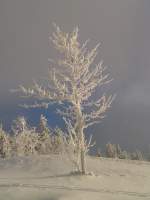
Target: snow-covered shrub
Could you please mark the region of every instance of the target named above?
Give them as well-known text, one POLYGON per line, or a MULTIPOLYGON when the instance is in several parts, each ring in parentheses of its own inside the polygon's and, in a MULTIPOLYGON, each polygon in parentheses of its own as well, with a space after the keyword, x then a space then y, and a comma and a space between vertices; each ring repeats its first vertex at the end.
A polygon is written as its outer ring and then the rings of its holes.
POLYGON ((120 145, 118 143, 116 146, 117 157, 120 159, 129 159, 129 155, 127 151, 121 149, 120 145))
POLYGON ((11 154, 11 148, 10 141, 10 137, 3 129, 1 124, 0 126, 0 157, 4 158, 10 156, 11 154))
POLYGON ((57 127, 54 131, 54 132, 51 137, 52 141, 52 152, 57 154, 60 153, 64 153, 65 149, 66 148, 67 148, 66 144, 65 143, 66 136, 62 130, 58 128, 57 127))
POLYGON ((115 144, 107 143, 106 146, 106 157, 113 158, 117 157, 117 149, 115 144))
POLYGON ((22 155, 20 156, 25 155, 36 154, 36 148, 38 141, 38 135, 34 132, 30 130, 26 130, 22 132, 21 133, 16 135, 15 137, 16 147, 17 155, 22 155))
POLYGON ((37 129, 36 130, 37 132, 42 134, 45 133, 49 133, 48 123, 46 118, 43 114, 42 116, 41 114, 39 124, 37 129))
POLYGON ((47 154, 51 153, 52 149, 52 141, 51 137, 52 133, 51 133, 49 128, 48 127, 47 120, 45 116, 41 115, 40 117, 40 121, 37 129, 36 130, 38 133, 38 140, 37 144, 35 148, 38 153, 41 154, 47 154))
POLYGON ((130 159, 130 156, 127 151, 123 150, 125 151, 121 151, 121 152, 118 156, 119 159, 130 159))
POLYGON ((14 134, 17 134, 22 132, 26 130, 27 128, 27 124, 26 120, 24 116, 21 116, 17 117, 17 119, 13 121, 12 127, 11 128, 14 134))
POLYGON ((36 148, 35 148, 38 142, 38 135, 33 128, 28 128, 27 123, 24 117, 18 117, 13 123, 13 128, 14 138, 13 143, 14 141, 14 148, 16 155, 22 156, 25 155, 35 154, 36 152, 36 148))
POLYGON ((98 148, 97 151, 96 155, 97 157, 101 157, 102 155, 100 148, 98 148))
POLYGON ((113 144, 110 143, 106 144, 106 157, 114 158, 125 159, 130 159, 130 157, 127 151, 121 149, 120 145, 118 144, 113 144))
POLYGON ((130 154, 131 161, 132 160, 144 160, 144 158, 142 152, 138 150, 136 150, 136 151, 130 154))

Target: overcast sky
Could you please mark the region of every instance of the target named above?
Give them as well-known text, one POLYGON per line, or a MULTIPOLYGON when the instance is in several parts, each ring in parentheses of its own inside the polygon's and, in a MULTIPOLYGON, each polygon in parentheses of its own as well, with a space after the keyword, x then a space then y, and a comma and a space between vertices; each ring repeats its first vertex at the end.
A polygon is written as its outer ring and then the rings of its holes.
POLYGON ((110 67, 109 69, 114 81, 110 87, 112 92, 118 95, 106 119, 99 125, 93 127, 90 131, 94 131, 94 136, 97 140, 97 144, 103 144, 109 141, 119 143, 125 148, 133 149, 137 148, 146 150, 150 142, 150 130, 149 126, 150 120, 150 31, 150 0, 25 0, 0 0, 0 118, 4 123, 19 114, 17 110, 18 98, 14 95, 10 94, 9 90, 18 86, 19 84, 30 85, 33 78, 37 79, 42 76, 46 76, 48 65, 48 58, 56 57, 56 54, 48 40, 48 35, 53 32, 52 22, 56 23, 65 31, 71 31, 75 26, 79 26, 80 32, 80 40, 84 42, 87 38, 91 38, 91 45, 101 42, 101 50, 99 55, 99 59, 103 59, 105 64, 110 67))

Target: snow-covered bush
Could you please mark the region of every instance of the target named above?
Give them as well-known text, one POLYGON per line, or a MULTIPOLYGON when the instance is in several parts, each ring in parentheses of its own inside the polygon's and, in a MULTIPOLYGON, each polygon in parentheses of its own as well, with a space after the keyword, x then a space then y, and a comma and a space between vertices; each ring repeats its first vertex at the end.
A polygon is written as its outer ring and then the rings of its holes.
POLYGON ((0 127, 0 157, 4 158, 10 156, 11 154, 11 148, 10 137, 3 129, 1 124, 0 127))
POLYGON ((107 143, 106 146, 106 157, 114 158, 125 159, 130 159, 130 156, 128 152, 124 150, 122 150, 119 144, 115 144, 107 143))
POLYGON ((136 150, 136 151, 130 154, 131 161, 132 160, 144 160, 144 158, 142 152, 138 150, 136 150))
POLYGON ((36 148, 35 148, 38 142, 38 135, 35 131, 35 129, 31 128, 28 127, 26 120, 24 117, 18 117, 13 123, 12 129, 13 131, 13 140, 14 154, 21 156, 26 155, 35 154, 36 152, 36 148))
POLYGON ((107 143, 106 146, 106 157, 113 158, 117 157, 117 149, 115 144, 107 143))

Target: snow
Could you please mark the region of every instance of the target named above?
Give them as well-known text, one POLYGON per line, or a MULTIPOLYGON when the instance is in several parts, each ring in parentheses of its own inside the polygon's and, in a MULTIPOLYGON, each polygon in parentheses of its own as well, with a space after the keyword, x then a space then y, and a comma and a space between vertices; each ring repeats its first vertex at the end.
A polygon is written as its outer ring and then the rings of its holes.
POLYGON ((108 200, 135 200, 150 199, 150 163, 142 161, 134 161, 102 158, 88 157, 87 164, 89 171, 93 171, 95 175, 79 176, 81 175, 71 175, 70 173, 72 169, 71 163, 67 160, 65 156, 52 155, 50 156, 44 156, 24 157, 5 159, 0 159, 0 200, 101 200, 99 199, 108 200))

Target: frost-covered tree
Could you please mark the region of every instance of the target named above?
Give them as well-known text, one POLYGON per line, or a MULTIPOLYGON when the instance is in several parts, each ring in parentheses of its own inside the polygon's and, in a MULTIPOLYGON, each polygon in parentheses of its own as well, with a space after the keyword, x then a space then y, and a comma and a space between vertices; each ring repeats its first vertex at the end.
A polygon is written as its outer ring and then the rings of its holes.
POLYGON ((76 142, 76 147, 79 169, 82 174, 86 174, 86 163, 85 156, 91 145, 91 141, 92 137, 91 136, 88 142, 85 137, 85 131, 88 127, 100 122, 104 117, 106 112, 110 107, 113 100, 115 96, 106 96, 105 94, 101 94, 97 99, 92 98, 96 88, 101 86, 110 82, 111 80, 108 73, 106 73, 106 68, 101 60, 98 64, 94 63, 96 56, 97 56, 99 44, 92 49, 88 51, 87 45, 89 41, 88 40, 82 44, 79 41, 78 32, 78 28, 76 28, 70 33, 66 33, 62 31, 59 27, 55 25, 55 31, 50 39, 60 54, 58 60, 54 61, 50 59, 50 65, 48 73, 48 78, 43 84, 34 82, 32 88, 25 88, 24 86, 20 86, 19 90, 26 96, 35 98, 40 101, 30 107, 42 107, 40 106, 48 107, 48 105, 52 103, 56 103, 62 105, 62 109, 57 111, 65 121, 68 131, 71 136, 73 143, 76 142))

